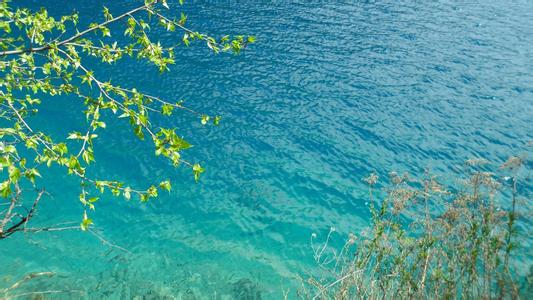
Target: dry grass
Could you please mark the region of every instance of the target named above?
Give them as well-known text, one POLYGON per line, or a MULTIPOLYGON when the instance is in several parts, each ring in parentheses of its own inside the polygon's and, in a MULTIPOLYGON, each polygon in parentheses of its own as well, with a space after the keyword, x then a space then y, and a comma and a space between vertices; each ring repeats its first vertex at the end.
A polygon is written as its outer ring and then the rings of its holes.
POLYGON ((465 165, 465 175, 449 185, 440 184, 436 177, 426 173, 419 179, 412 179, 408 176, 390 172, 386 187, 378 189, 379 179, 375 173, 365 179, 369 189, 369 205, 372 221, 368 230, 358 234, 350 234, 346 243, 340 250, 330 246, 334 229, 332 229, 324 241, 317 246, 317 235, 312 236, 314 257, 321 271, 303 280, 299 296, 309 299, 387 299, 424 298, 465 299, 520 298, 523 291, 519 286, 517 276, 512 264, 520 233, 516 229, 517 218, 528 210, 528 206, 522 207, 519 191, 528 191, 528 179, 521 181, 520 176, 524 170, 524 158, 512 157, 492 173, 490 164, 483 160, 470 160, 465 165))

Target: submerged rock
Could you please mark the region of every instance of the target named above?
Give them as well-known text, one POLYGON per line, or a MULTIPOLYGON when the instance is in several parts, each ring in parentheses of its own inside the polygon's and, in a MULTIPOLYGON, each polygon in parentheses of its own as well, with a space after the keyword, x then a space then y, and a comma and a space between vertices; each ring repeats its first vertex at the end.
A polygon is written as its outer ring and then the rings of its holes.
POLYGON ((261 293, 258 286, 249 279, 247 278, 242 278, 233 284, 232 292, 234 299, 245 300, 258 300, 262 299, 261 297, 261 293))

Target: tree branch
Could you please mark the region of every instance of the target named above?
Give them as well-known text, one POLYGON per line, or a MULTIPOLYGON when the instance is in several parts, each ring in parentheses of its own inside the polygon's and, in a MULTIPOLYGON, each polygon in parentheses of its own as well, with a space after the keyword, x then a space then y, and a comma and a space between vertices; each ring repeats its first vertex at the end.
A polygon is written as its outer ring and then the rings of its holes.
MULTIPOLYGON (((45 192, 45 190, 41 190, 38 194, 31 208, 28 212, 27 215, 22 217, 20 221, 10 227, 4 232, 0 232, 0 239, 3 239, 8 237, 14 233, 23 229, 20 228, 24 225, 31 219, 42 196, 45 192)), ((16 195, 18 197, 20 193, 16 195)))
MULTIPOLYGON (((11 50, 0 52, 0 56, 12 55, 16 55, 24 53, 34 52, 38 52, 50 49, 55 46, 57 47, 70 42, 74 41, 79 38, 85 35, 111 23, 115 22, 139 11, 148 9, 150 5, 144 5, 136 8, 118 16, 97 25, 89 28, 70 37, 57 43, 53 44, 48 44, 44 46, 35 48, 20 49, 16 50, 11 50)), ((153 4, 157 4, 156 0, 153 4)))

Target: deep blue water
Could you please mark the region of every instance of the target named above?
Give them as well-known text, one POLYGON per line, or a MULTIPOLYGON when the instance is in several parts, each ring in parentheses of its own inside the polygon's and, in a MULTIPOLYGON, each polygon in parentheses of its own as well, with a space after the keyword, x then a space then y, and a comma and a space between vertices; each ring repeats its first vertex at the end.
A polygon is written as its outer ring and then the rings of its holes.
MULTIPOLYGON (((162 75, 152 66, 127 60, 114 66, 91 64, 96 76, 172 100, 184 99, 192 109, 223 115, 221 127, 203 127, 195 117, 180 113, 171 121, 195 147, 182 153, 188 160, 202 163, 207 171, 198 185, 187 168, 174 169, 163 159, 154 157, 151 143, 135 140, 126 122, 107 117, 108 130, 101 132, 96 147, 97 164, 89 171, 96 177, 121 178, 140 188, 170 177, 175 189, 146 204, 107 197, 100 200, 92 217, 101 236, 131 251, 128 255, 104 245, 92 235, 78 232, 44 233, 20 236, 2 242, 0 261, 0 288, 29 272, 52 271, 59 275, 53 280, 36 281, 27 289, 73 289, 86 291, 97 298, 154 294, 220 299, 234 297, 240 286, 255 285, 265 299, 279 299, 283 289, 295 293, 299 277, 314 266, 309 239, 313 231, 323 237, 332 225, 343 235, 361 230, 368 222, 365 187, 360 180, 373 170, 383 175, 392 170, 418 172, 427 167, 437 173, 456 172, 456 166, 471 157, 484 157, 498 162, 523 149, 533 136, 533 1, 189 1, 184 7, 193 28, 214 34, 237 33, 257 35, 257 43, 238 56, 226 54, 212 55, 205 46, 197 43, 177 53, 177 64, 162 75)), ((34 225, 80 221, 83 209, 78 200, 78 182, 51 168, 48 181, 40 181, 51 194, 43 203, 34 225)), ((46 98, 33 123, 59 137, 85 125, 79 102, 73 98, 46 98)), ((101 7, 106 4, 115 15, 137 5, 140 1, 23 1, 15 2, 35 8, 46 6, 56 16, 78 10, 82 20, 101 14, 101 7)), ((164 42, 181 37, 156 31, 164 42)), ((162 124, 171 124, 168 119, 155 119, 162 124)))

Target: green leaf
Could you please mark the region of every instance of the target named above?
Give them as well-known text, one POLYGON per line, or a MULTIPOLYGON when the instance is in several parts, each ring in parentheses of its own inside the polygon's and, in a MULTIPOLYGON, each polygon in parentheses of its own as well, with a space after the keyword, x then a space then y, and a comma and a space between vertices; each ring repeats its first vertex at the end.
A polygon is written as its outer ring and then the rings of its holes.
POLYGON ((142 130, 142 126, 135 126, 134 129, 134 133, 139 139, 143 140, 144 138, 144 134, 142 130))
POLYGON ((205 171, 200 165, 201 164, 194 164, 193 167, 193 172, 196 183, 197 182, 199 181, 200 175, 202 173, 205 171))
POLYGON ((19 179, 21 175, 20 169, 17 168, 13 166, 11 166, 8 168, 9 172, 9 177, 10 181, 15 183, 18 182, 19 179))
POLYGON ((8 179, 0 184, 0 196, 4 197, 2 198, 8 198, 11 193, 10 181, 8 179))
POLYGON ((183 26, 184 25, 185 25, 187 18, 187 17, 182 11, 181 16, 179 22, 179 24, 183 26))
POLYGON ((67 139, 82 139, 84 138, 81 133, 77 132, 73 132, 68 135, 67 139))
POLYGON ((41 177, 40 173, 34 168, 30 169, 27 169, 24 174, 26 178, 32 182, 34 185, 35 181, 35 177, 41 177))
POLYGON ((72 169, 76 169, 79 165, 79 162, 77 158, 73 156, 71 156, 68 162, 68 167, 72 169))
POLYGON ((92 152, 87 150, 85 150, 84 152, 83 150, 82 156, 83 160, 88 164, 90 164, 91 161, 94 161, 94 156, 92 152))
POLYGON ((84 212, 84 214, 82 222, 80 223, 80 227, 82 231, 84 231, 88 230, 90 225, 93 224, 93 220, 89 218, 88 217, 86 212, 84 212))
POLYGON ((168 180, 161 182, 159 185, 159 187, 163 190, 169 191, 170 193, 171 188, 171 184, 169 180, 168 180))
POLYGON ((128 187, 126 187, 123 192, 123 196, 124 196, 126 200, 130 200, 131 198, 131 189, 128 187))
POLYGON ((185 140, 177 136, 175 136, 172 141, 172 145, 175 149, 177 151, 181 151, 192 147, 192 145, 185 140))
POLYGON ((150 198, 151 197, 156 197, 158 196, 158 192, 156 187, 152 185, 147 191, 147 192, 150 198))
POLYGON ((111 20, 113 17, 110 13, 108 8, 104 6, 103 10, 104 14, 104 16, 106 20, 107 21, 111 20))
POLYGON ((189 46, 190 43, 189 38, 189 34, 187 33, 186 32, 183 36, 182 40, 186 46, 189 46))
POLYGON ((221 116, 215 116, 213 120, 213 124, 216 126, 218 126, 220 122, 221 118, 221 116))
POLYGON ((172 114, 174 107, 172 105, 168 104, 164 104, 162 107, 162 114, 168 116, 170 116, 172 114))
POLYGON ((140 195, 140 198, 141 202, 145 202, 148 201, 149 197, 149 195, 145 193, 144 193, 140 195))
POLYGON ((202 125, 206 125, 210 118, 208 115, 202 115, 201 117, 201 121, 202 125))

